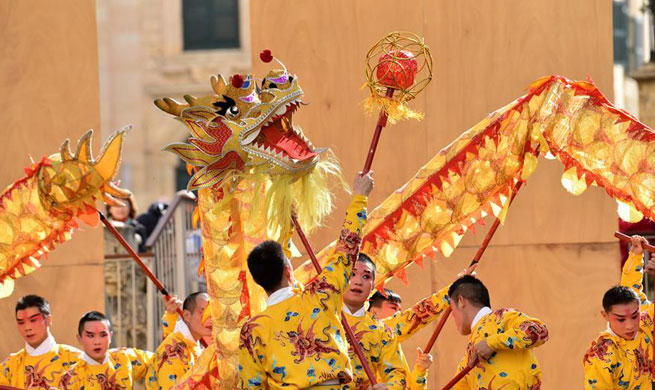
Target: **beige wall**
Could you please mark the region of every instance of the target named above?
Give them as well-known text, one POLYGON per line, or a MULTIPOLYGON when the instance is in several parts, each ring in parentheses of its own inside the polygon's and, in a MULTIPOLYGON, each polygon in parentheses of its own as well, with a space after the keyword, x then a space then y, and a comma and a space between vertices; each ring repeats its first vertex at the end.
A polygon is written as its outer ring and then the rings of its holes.
MULTIPOLYGON (((362 168, 375 120, 363 117, 360 103, 367 93, 359 88, 364 82, 364 56, 372 44, 391 30, 409 30, 423 35, 431 47, 435 63, 435 79, 412 105, 426 112, 423 122, 405 122, 385 129, 373 167, 378 182, 370 204, 375 206, 389 193, 400 186, 430 158, 453 139, 492 111, 521 95, 528 84, 539 77, 555 73, 582 80, 588 73, 609 97, 612 90, 612 24, 611 1, 583 0, 522 1, 457 0, 402 2, 386 0, 310 2, 306 1, 253 0, 251 5, 253 68, 261 76, 267 67, 258 60, 258 52, 268 47, 300 78, 308 105, 297 112, 294 123, 300 124, 316 146, 331 146, 342 162, 347 178, 362 168)), ((542 159, 539 168, 518 196, 503 227, 499 229, 477 272, 489 286, 494 306, 511 306, 546 320, 551 332, 551 341, 537 351, 544 373, 544 389, 581 388, 583 383, 581 358, 591 339, 605 326, 599 315, 601 295, 612 284, 618 282, 618 247, 611 236, 616 227, 615 203, 601 190, 594 188, 576 199, 560 186, 561 163, 542 159)), ((443 286, 470 261, 486 231, 467 235, 451 259, 440 258, 426 264, 426 270, 411 268, 408 287, 394 280, 391 284, 409 304, 443 286)), ((437 389, 448 381, 465 349, 465 339, 457 335, 451 320, 435 347, 435 363, 430 375, 430 389, 437 389)), ((347 197, 339 192, 339 206, 325 229, 312 238, 317 249, 335 238, 347 197)), ((413 361, 416 347, 425 343, 431 330, 424 330, 404 346, 413 361)))
MULTIPOLYGON (((2 29, 2 43, 0 47, 0 106, 2 110, 0 153, 2 160, 0 172, 0 186, 4 187, 23 176, 23 168, 29 164, 28 154, 36 159, 55 152, 66 137, 76 140, 88 128, 99 130, 98 74, 97 65, 95 11, 94 1, 85 0, 69 0, 64 7, 60 2, 0 0, 0 25, 2 29)), ((75 336, 78 318, 86 311, 94 309, 104 310, 104 292, 102 238, 102 230, 86 228, 76 232, 72 240, 62 245, 51 254, 41 270, 17 280, 14 294, 5 299, 0 299, 0 359, 21 347, 23 342, 15 327, 14 306, 17 299, 24 294, 33 293, 42 295, 51 301, 53 316, 53 332, 58 341, 76 345, 75 336)), ((99 131, 94 144, 94 151, 99 151, 99 131)))

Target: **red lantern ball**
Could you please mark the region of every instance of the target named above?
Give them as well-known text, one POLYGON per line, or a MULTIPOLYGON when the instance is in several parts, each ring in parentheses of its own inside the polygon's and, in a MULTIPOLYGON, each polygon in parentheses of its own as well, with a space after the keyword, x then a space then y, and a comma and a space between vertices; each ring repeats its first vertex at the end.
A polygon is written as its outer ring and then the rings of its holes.
POLYGON ((376 76, 380 84, 395 89, 406 89, 413 85, 416 74, 418 70, 417 62, 412 52, 404 50, 392 51, 381 56, 378 61, 379 64, 376 72, 376 76))

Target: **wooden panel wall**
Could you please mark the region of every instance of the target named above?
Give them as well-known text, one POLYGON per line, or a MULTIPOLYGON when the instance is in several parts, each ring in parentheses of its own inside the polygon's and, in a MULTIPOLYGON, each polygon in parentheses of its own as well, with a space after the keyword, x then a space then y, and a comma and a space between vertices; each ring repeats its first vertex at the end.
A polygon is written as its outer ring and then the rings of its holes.
MULTIPOLYGON (((431 47, 435 63, 435 79, 412 105, 426 112, 423 122, 405 122, 385 129, 373 167, 377 183, 370 202, 373 207, 412 176, 432 156, 484 116, 521 95, 528 84, 543 75, 560 74, 573 79, 584 79, 588 74, 608 96, 612 96, 612 24, 611 1, 583 0, 572 2, 566 0, 536 1, 449 0, 404 2, 385 0, 350 1, 252 0, 251 7, 253 62, 256 75, 262 77, 268 67, 257 59, 259 51, 268 48, 299 76, 308 103, 295 114, 294 123, 300 124, 315 145, 332 147, 342 162, 346 177, 351 178, 363 165, 375 120, 364 116, 360 104, 367 93, 360 88, 364 82, 364 57, 370 46, 390 30, 407 30, 423 35, 431 47)), ((582 356, 593 336, 605 327, 599 315, 601 295, 611 285, 618 282, 618 247, 611 236, 617 225, 614 202, 600 189, 592 189, 576 199, 560 186, 561 163, 542 159, 539 168, 518 196, 506 222, 494 238, 477 273, 489 286, 494 306, 512 306, 545 320, 551 329, 551 341, 537 351, 544 373, 544 389, 583 387, 582 356)), ((486 232, 467 235, 451 259, 440 258, 426 265, 427 272, 414 267, 409 273, 410 283, 407 287, 394 280, 390 286, 402 294, 407 305, 447 284, 469 261, 486 232)), ((464 350, 465 338, 458 336, 450 323, 437 344, 435 362, 430 375, 430 389, 436 389, 449 380, 464 350)), ((339 192, 339 206, 325 228, 311 238, 317 249, 335 238, 348 195, 339 192)), ((424 344, 431 330, 424 330, 404 347, 413 361, 416 346, 424 344)))
MULTIPOLYGON (((63 140, 70 137, 74 142, 89 128, 97 129, 94 150, 98 153, 100 142, 96 29, 94 1, 74 0, 65 3, 27 0, 23 1, 2 0, 0 4, 0 30, 3 34, 0 49, 0 106, 2 110, 0 153, 2 160, 0 172, 0 188, 23 176, 23 168, 29 164, 29 155, 37 159, 57 151, 63 140)), ((91 310, 104 310, 104 292, 102 230, 84 228, 76 232, 72 240, 59 247, 44 263, 44 267, 31 275, 17 280, 14 295, 0 301, 0 359, 21 348, 23 343, 15 325, 14 308, 17 299, 24 294, 40 294, 50 301, 53 314, 53 333, 59 342, 77 345, 75 338, 78 320, 84 312, 91 310)))

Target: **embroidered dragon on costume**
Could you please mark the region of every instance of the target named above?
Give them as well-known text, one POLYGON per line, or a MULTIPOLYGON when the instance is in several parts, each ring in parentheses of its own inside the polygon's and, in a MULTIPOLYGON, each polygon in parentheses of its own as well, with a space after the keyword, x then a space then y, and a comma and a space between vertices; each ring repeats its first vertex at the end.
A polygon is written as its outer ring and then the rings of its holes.
MULTIPOLYGON (((315 361, 319 361, 323 353, 338 353, 338 350, 327 345, 328 340, 322 340, 315 336, 314 329, 316 321, 314 321, 310 326, 305 334, 300 321, 296 331, 287 332, 286 335, 281 332, 277 335, 280 339, 284 339, 294 346, 295 351, 291 352, 292 356, 298 357, 293 362, 297 364, 305 360, 305 358, 314 357, 315 361)), ((329 325, 323 329, 323 335, 329 338, 326 334, 326 330, 330 327, 329 325)))

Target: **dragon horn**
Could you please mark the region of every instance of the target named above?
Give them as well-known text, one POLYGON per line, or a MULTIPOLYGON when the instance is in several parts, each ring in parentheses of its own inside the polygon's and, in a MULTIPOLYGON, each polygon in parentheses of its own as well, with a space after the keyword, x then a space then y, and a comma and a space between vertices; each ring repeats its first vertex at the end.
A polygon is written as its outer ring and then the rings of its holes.
POLYGON ((112 179, 117 172, 120 164, 120 160, 124 136, 131 128, 131 124, 114 132, 102 148, 101 153, 94 165, 94 169, 107 181, 112 179))

